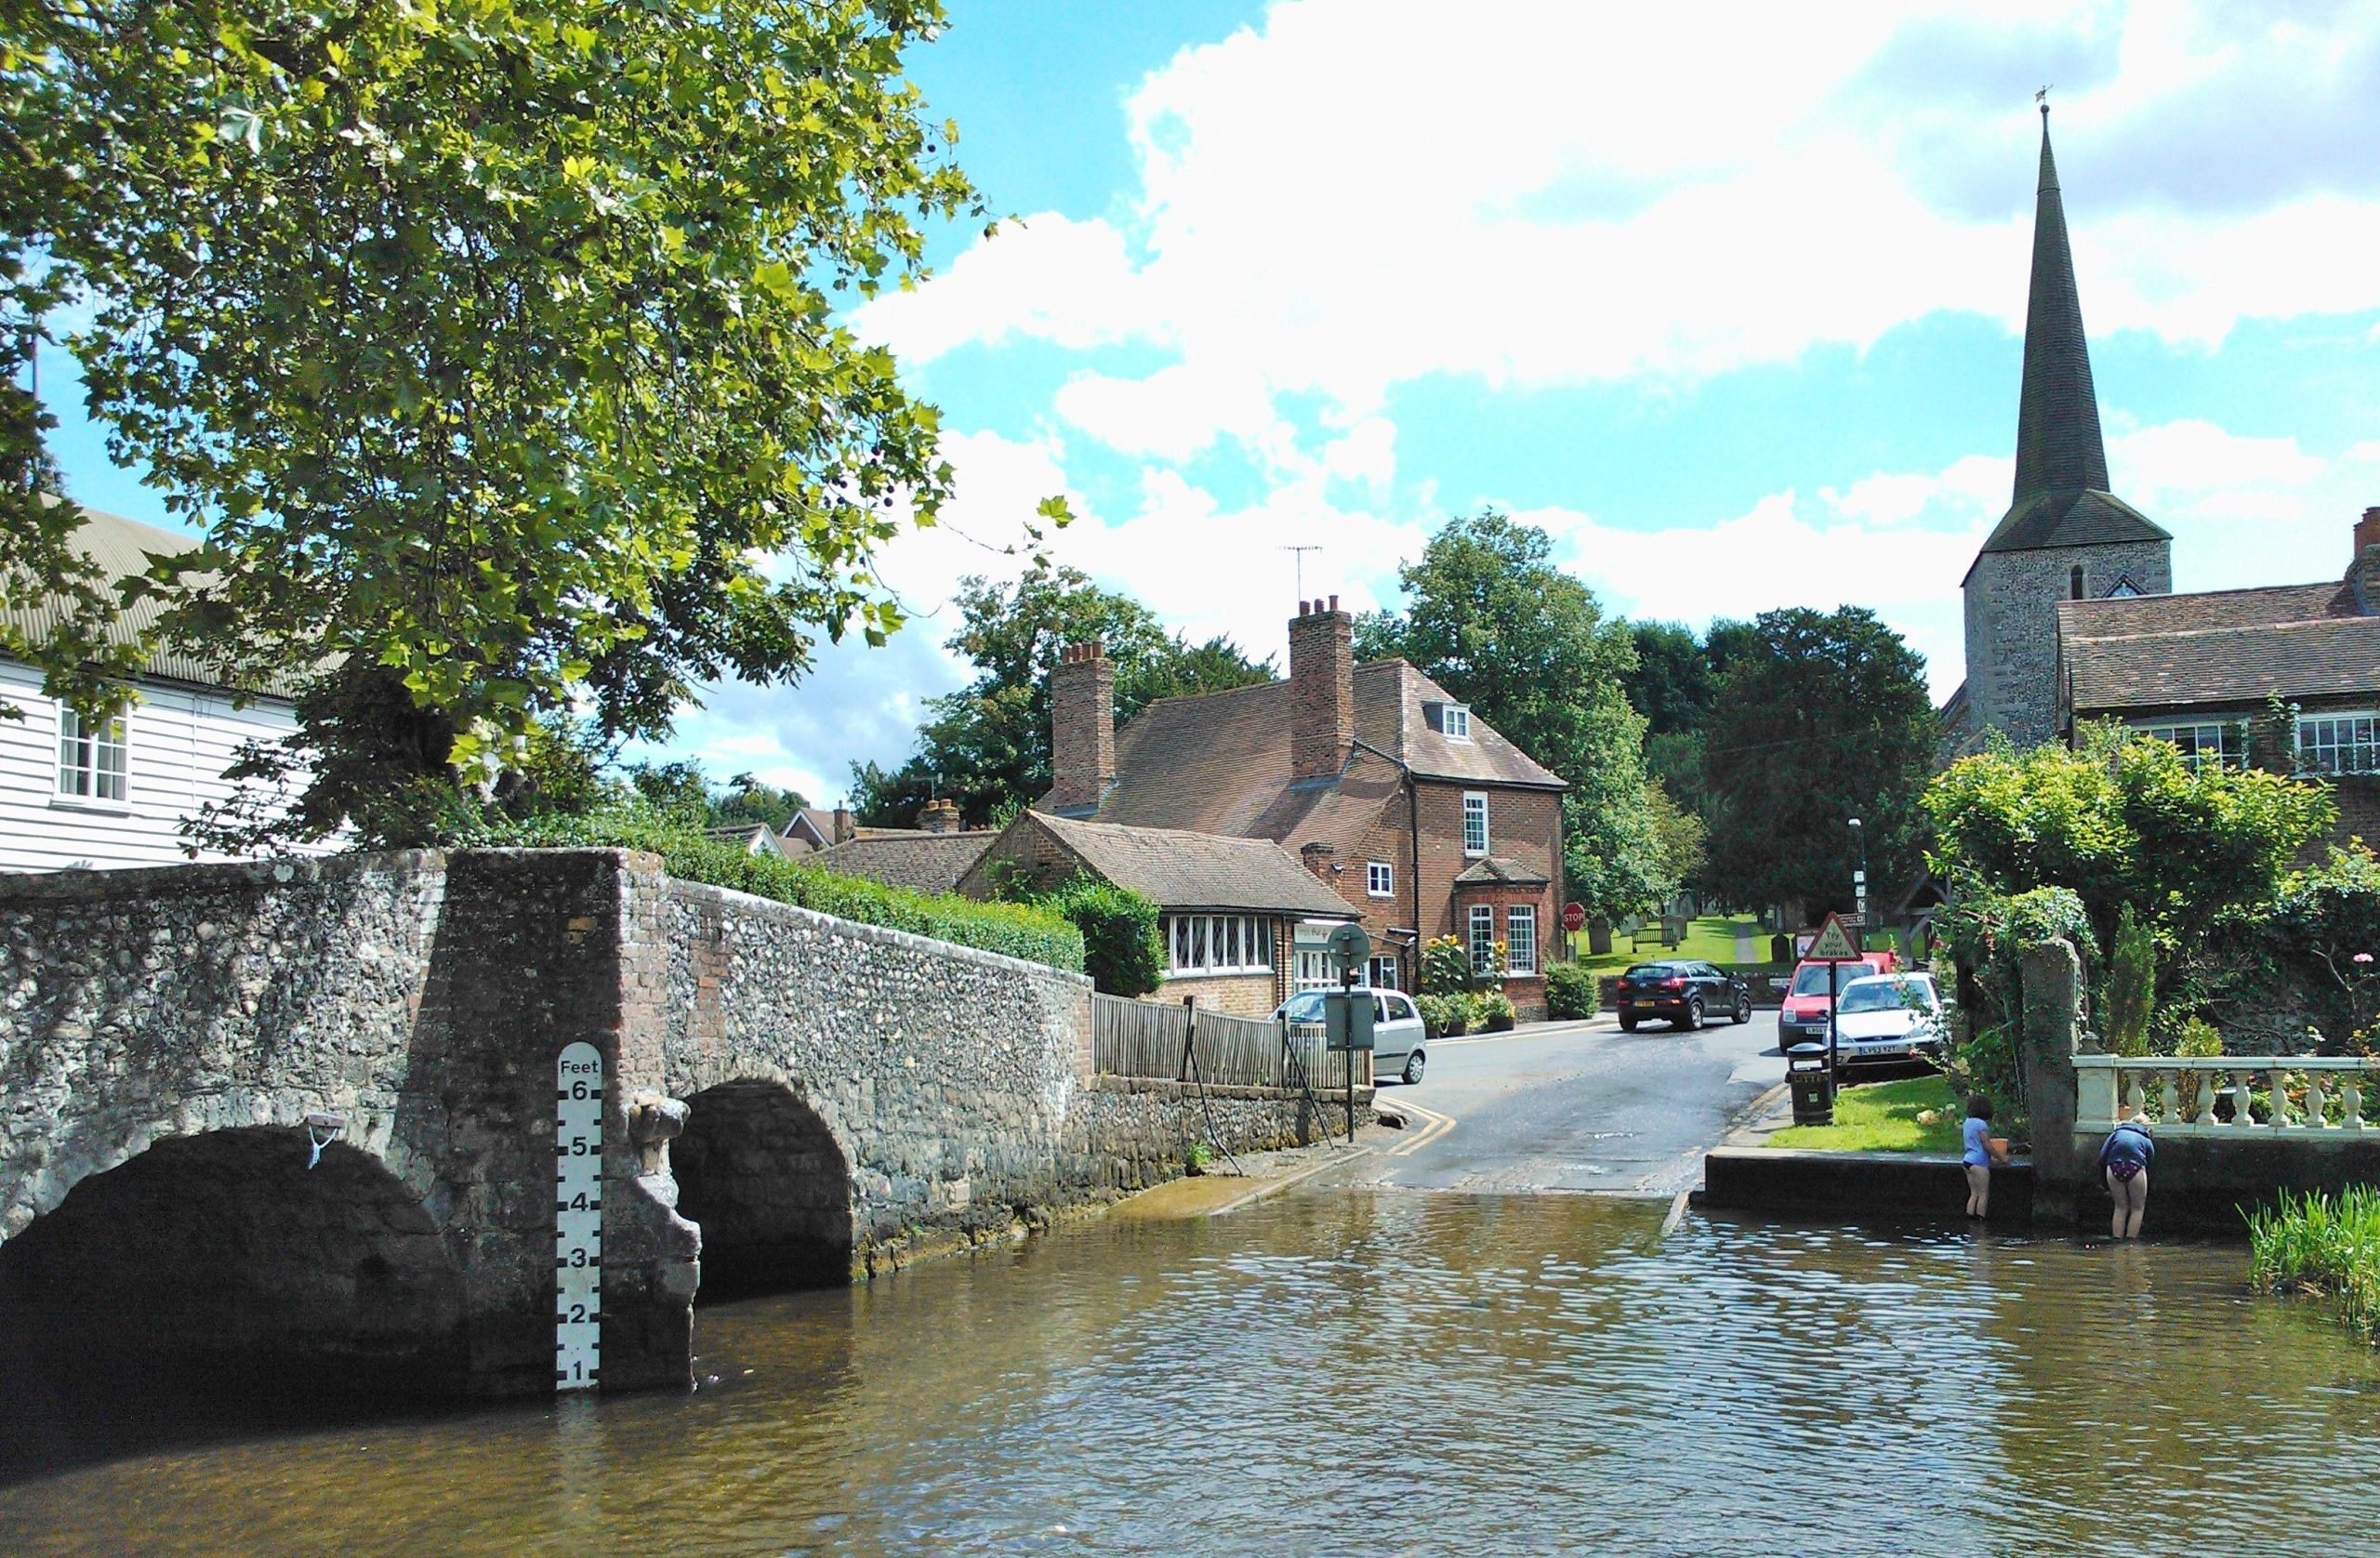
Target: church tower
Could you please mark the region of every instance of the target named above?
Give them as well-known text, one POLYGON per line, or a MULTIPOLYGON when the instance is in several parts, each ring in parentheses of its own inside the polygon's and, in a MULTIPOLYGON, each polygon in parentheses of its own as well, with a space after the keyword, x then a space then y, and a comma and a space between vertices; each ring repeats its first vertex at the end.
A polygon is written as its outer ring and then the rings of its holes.
POLYGON ((2012 507, 1989 536, 1964 581, 1966 671, 1963 733, 2002 729, 2021 747, 2057 735, 2056 604, 2060 600, 2171 592, 2171 534, 2111 493, 2045 103, 2012 507))

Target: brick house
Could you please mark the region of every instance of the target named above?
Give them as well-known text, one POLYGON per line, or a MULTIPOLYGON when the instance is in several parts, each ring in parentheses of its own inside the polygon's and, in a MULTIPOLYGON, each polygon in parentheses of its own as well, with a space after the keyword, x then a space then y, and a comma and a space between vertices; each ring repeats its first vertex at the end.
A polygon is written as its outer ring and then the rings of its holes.
POLYGON ((2340 812, 2335 837, 2380 840, 2380 507, 2367 508, 2353 529, 2353 557, 2343 577, 2303 585, 2059 602, 2056 636, 2060 730, 2069 740, 2079 721, 2108 718, 2174 743, 2197 760, 2259 765, 2322 779, 2332 786, 2340 812), (2284 706, 2276 720, 2271 701, 2284 706))
POLYGON ((1201 1008, 1249 1017, 1266 1017, 1294 989, 1292 958, 1301 931, 1328 930, 1356 917, 1336 894, 1302 868, 1296 857, 1269 840, 1081 821, 1027 811, 1014 819, 957 886, 963 895, 988 900, 1014 888, 1037 891, 1083 873, 1141 893, 1158 904, 1168 975, 1150 998, 1160 1000, 1194 999, 1201 1008))
MULTIPOLYGON (((1114 668, 1094 644, 1071 648, 1051 678, 1053 786, 1034 809, 1057 817, 1272 841, 1292 853, 1363 922, 1374 944, 1371 984, 1412 990, 1420 942, 1452 933, 1484 959, 1500 941, 1511 947, 1507 991, 1525 1018, 1544 1015, 1542 968, 1557 931, 1562 872, 1561 795, 1567 786, 1405 660, 1354 664, 1351 618, 1333 599, 1302 602, 1289 627, 1289 680, 1152 703, 1118 732, 1113 721, 1114 668)), ((1297 926, 1288 979, 1295 989, 1328 984, 1327 921, 1297 926)))

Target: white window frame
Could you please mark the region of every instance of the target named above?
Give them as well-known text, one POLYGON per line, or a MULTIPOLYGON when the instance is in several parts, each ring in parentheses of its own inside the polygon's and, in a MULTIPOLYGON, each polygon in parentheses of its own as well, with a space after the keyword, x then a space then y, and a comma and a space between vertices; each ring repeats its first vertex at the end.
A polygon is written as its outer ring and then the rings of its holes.
POLYGON ((1468 947, 1474 973, 1491 976, 1495 971, 1496 913, 1493 904, 1479 904, 1470 906, 1468 920, 1469 928, 1468 947))
POLYGON ((2136 735, 2168 742, 2180 749, 2193 770, 2203 769, 2211 759, 2226 768, 2241 769, 2246 765, 2241 725, 2235 721, 2198 720, 2175 720, 2131 726, 2136 735))
POLYGON ((1395 891, 1393 863, 1371 860, 1367 866, 1367 891, 1368 896, 1381 898, 1393 897, 1395 891))
POLYGON ((1486 792, 1464 792, 1462 799, 1462 826, 1463 852, 1467 858, 1484 857, 1490 852, 1491 840, 1488 813, 1488 798, 1486 792), (1475 815, 1477 825, 1477 844, 1474 844, 1473 823, 1475 815))
POLYGON ((1470 729, 1471 712, 1466 705, 1449 703, 1443 706, 1441 713, 1442 733, 1449 741, 1470 743, 1473 739, 1470 729))
POLYGON ((1507 953, 1506 970, 1508 974, 1534 976, 1538 971, 1537 912, 1534 904, 1513 904, 1507 908, 1507 953))
POLYGON ((1367 960, 1366 974, 1367 984, 1373 988, 1382 990, 1394 990, 1399 987, 1397 954, 1392 953, 1371 955, 1367 960))
POLYGON ((1271 922, 1265 916, 1243 914, 1193 914, 1164 916, 1163 940, 1168 953, 1169 978, 1205 977, 1272 971, 1274 966, 1271 922))
POLYGON ((2296 717, 2294 736, 2296 771, 2301 773, 2328 775, 2380 772, 2380 715, 2369 710, 2327 710, 2296 717), (2327 734, 2328 740, 2308 739, 2327 734))
POLYGON ((56 763, 53 772, 53 799, 60 804, 123 810, 129 806, 129 712, 120 705, 94 735, 73 707, 60 702, 58 713, 56 763))

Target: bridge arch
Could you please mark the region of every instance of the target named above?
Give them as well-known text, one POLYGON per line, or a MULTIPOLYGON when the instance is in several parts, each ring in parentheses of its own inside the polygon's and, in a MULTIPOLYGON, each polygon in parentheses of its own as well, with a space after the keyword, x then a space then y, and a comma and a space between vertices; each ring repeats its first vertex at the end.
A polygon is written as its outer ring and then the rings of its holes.
POLYGON ((356 1393, 437 1394, 460 1391, 466 1379, 465 1287, 446 1238, 415 1190, 372 1153, 339 1142, 326 1147, 313 1168, 303 1127, 244 1126, 160 1138, 107 1168, 83 1176, 52 1206, 0 1246, 0 1311, 46 1375, 109 1379, 156 1369, 236 1384, 356 1393))
POLYGON ((849 1156, 826 1120, 782 1078, 739 1077, 715 1083, 687 1096, 687 1125, 671 1146, 671 1168, 679 1192, 678 1213, 701 1227, 701 1297, 714 1300, 804 1287, 841 1286, 851 1281, 853 1252, 853 1181, 849 1156))

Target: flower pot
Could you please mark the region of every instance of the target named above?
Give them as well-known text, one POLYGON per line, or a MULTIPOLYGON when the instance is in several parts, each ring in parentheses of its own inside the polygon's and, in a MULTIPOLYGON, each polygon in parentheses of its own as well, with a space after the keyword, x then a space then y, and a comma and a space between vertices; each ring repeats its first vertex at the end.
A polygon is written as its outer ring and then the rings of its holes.
POLYGON ((1441 1036, 1458 1036, 1463 1035, 1467 1028, 1467 1021, 1457 1020, 1447 1023, 1441 1031, 1441 1036))
POLYGON ((1486 1027, 1488 1032, 1505 1032, 1514 1029, 1515 1019, 1514 1014, 1497 1014, 1488 1017, 1486 1027))

